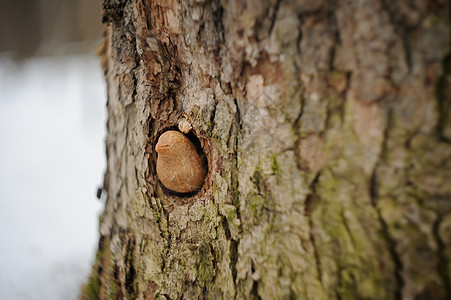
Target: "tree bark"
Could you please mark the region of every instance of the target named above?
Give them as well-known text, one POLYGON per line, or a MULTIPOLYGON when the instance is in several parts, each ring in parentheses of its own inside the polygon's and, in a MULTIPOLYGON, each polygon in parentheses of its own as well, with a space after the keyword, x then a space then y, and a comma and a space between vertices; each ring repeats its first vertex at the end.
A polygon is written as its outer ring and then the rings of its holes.
POLYGON ((450 1, 369 0, 229 1, 185 0, 103 0, 105 35, 103 61, 108 90, 108 134, 106 139, 107 167, 104 186, 106 198, 105 210, 101 217, 99 249, 90 280, 84 288, 82 298, 125 299, 451 299, 451 104, 450 1), (208 161, 208 173, 203 188, 195 194, 183 195, 171 193, 162 187, 156 174, 156 143, 160 134, 169 129, 177 129, 180 121, 192 127, 191 136, 196 136, 208 161))

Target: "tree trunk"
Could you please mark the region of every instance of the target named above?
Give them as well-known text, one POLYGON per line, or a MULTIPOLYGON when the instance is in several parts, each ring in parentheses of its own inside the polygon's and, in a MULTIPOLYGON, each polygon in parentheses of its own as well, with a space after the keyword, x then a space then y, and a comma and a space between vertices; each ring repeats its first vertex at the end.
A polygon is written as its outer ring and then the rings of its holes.
POLYGON ((101 217, 99 249, 89 283, 83 289, 83 298, 144 299, 451 299, 451 107, 450 2, 443 0, 300 0, 296 1, 204 0, 104 0, 104 66, 108 89, 108 133, 106 147, 108 165, 104 182, 105 210, 101 217), (187 195, 172 193, 163 187, 157 177, 155 144, 163 131, 190 126, 189 138, 199 141, 208 161, 208 174, 201 190, 187 195))

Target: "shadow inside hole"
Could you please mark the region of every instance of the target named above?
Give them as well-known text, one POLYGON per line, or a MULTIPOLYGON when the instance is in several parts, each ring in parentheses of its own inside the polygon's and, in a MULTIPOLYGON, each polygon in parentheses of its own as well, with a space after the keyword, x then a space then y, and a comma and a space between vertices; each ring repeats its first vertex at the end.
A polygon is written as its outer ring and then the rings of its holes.
POLYGON ((193 143, 196 148, 198 154, 205 158, 205 165, 208 171, 208 164, 206 158, 206 156, 202 148, 201 143, 197 136, 191 130, 184 136, 187 136, 189 140, 193 143))
MULTIPOLYGON (((209 171, 207 158, 202 148, 201 143, 199 139, 191 129, 187 134, 183 133, 193 144, 195 147, 197 152, 202 158, 205 167, 207 171, 204 180, 202 187, 192 192, 184 193, 176 192, 166 188, 163 184, 159 179, 157 174, 158 181, 160 184, 164 193, 169 196, 174 196, 182 198, 187 198, 192 197, 196 195, 201 191, 205 184, 205 182, 208 176, 209 171)), ((164 129, 159 136, 160 137, 164 132, 171 131, 176 131, 181 132, 177 126, 172 126, 164 129)), ((158 153, 155 151, 156 155, 158 160, 158 153)), ((156 141, 158 142, 159 137, 156 141)))
POLYGON ((161 185, 163 192, 164 193, 169 196, 174 196, 182 198, 187 198, 192 197, 198 194, 198 193, 201 189, 201 188, 195 191, 187 193, 181 193, 173 191, 168 189, 159 181, 161 185))

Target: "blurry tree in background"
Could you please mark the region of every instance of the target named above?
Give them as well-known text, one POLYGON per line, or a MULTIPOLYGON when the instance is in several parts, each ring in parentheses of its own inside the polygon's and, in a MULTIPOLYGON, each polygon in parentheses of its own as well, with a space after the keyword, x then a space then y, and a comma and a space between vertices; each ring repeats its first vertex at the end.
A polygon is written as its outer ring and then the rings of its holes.
POLYGON ((104 60, 108 97, 107 170, 103 189, 107 196, 105 210, 101 218, 99 248, 90 279, 83 291, 83 297, 93 299, 376 299, 451 299, 451 106, 450 5, 449 1, 365 0, 282 1, 220 0, 103 0, 103 19, 105 23, 104 60), (209 172, 203 187, 196 195, 181 197, 162 188, 155 171, 155 144, 164 130, 177 128, 179 122, 190 123, 208 159, 209 172))
POLYGON ((84 52, 92 50, 94 43, 98 41, 101 34, 101 28, 100 5, 99 1, 91 0, 2 0, 0 3, 0 52, 12 52, 14 57, 18 58, 36 55, 48 55, 74 51, 80 52, 84 52), (72 45, 72 49, 67 49, 67 44, 73 42, 84 42, 84 44, 72 45))

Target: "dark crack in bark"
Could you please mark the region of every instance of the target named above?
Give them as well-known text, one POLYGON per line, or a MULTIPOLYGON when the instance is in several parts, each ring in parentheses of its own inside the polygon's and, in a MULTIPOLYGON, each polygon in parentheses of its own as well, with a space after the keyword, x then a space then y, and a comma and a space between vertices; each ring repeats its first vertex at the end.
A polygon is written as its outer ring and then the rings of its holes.
POLYGON ((314 254, 316 266, 318 277, 319 282, 323 285, 322 279, 322 275, 321 262, 318 250, 316 245, 315 238, 313 231, 313 227, 314 227, 312 215, 314 197, 316 197, 316 186, 319 181, 320 176, 321 172, 318 172, 310 185, 310 192, 305 201, 305 214, 308 219, 309 227, 309 233, 310 241, 313 247, 314 254))
POLYGON ((433 225, 433 236, 437 243, 437 251, 438 261, 437 265, 438 269, 438 273, 443 285, 446 295, 446 299, 451 299, 451 271, 449 268, 449 261, 445 252, 448 251, 448 248, 442 239, 440 235, 439 230, 442 218, 438 215, 436 220, 433 225))
POLYGON ((128 241, 126 246, 125 257, 125 286, 127 293, 130 298, 135 298, 138 291, 136 290, 134 282, 135 281, 136 271, 134 264, 134 251, 136 243, 134 238, 133 237, 129 235, 128 241))
POLYGON ((391 236, 388 225, 383 217, 378 205, 377 201, 378 197, 378 191, 377 172, 378 166, 382 161, 383 157, 387 150, 387 144, 389 137, 389 131, 392 125, 393 121, 392 110, 389 110, 388 114, 386 127, 384 133, 382 144, 382 149, 378 160, 371 175, 369 184, 370 196, 371 203, 377 214, 379 222, 381 226, 382 234, 386 243, 389 252, 391 257, 394 264, 394 275, 396 282, 394 293, 395 299, 399 300, 403 300, 403 292, 404 280, 402 277, 403 265, 400 257, 396 249, 396 243, 395 239, 391 236))
POLYGON ((436 128, 438 138, 444 142, 451 143, 450 139, 444 135, 444 131, 448 123, 450 118, 449 113, 451 109, 451 96, 448 91, 450 82, 449 83, 449 78, 451 74, 451 52, 444 57, 442 64, 442 68, 443 68, 441 76, 438 78, 435 89, 436 89, 436 97, 438 104, 438 120, 436 128))
POLYGON ((271 35, 272 32, 274 28, 276 21, 279 10, 280 5, 282 1, 283 0, 277 0, 277 1, 274 7, 274 11, 271 17, 271 21, 268 32, 268 36, 271 35))

